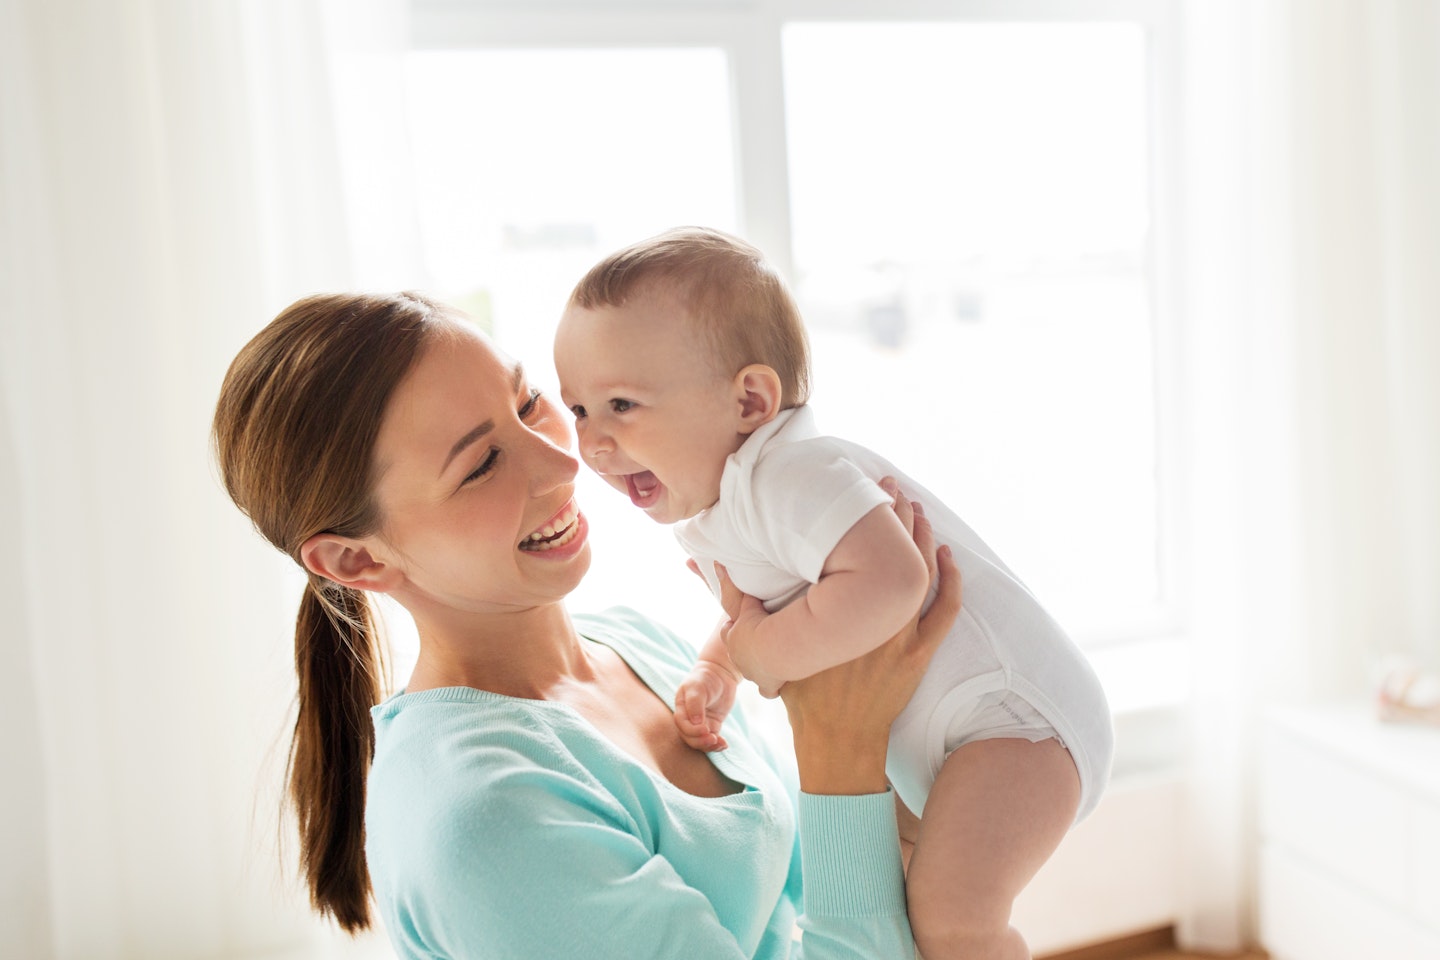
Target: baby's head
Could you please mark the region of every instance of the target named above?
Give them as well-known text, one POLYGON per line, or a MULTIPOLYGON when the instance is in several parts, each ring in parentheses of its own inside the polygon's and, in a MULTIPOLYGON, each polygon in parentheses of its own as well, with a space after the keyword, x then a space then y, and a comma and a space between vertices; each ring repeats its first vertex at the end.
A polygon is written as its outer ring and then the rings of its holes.
POLYGON ((702 228, 678 228, 629 246, 603 259, 580 280, 570 297, 556 337, 555 358, 563 401, 575 412, 582 457, 593 468, 659 522, 673 522, 694 515, 716 501, 725 459, 757 428, 785 409, 805 404, 809 390, 809 347, 799 312, 784 281, 756 248, 724 233, 702 228))
POLYGON ((781 410, 802 405, 808 400, 810 368, 808 341, 800 314, 787 285, 758 249, 735 237, 704 227, 680 227, 628 246, 602 259, 578 282, 569 299, 567 315, 574 309, 622 308, 646 296, 667 296, 680 310, 670 315, 674 323, 686 325, 695 350, 704 350, 719 371, 731 374, 750 364, 766 364, 779 375, 783 393, 781 410))

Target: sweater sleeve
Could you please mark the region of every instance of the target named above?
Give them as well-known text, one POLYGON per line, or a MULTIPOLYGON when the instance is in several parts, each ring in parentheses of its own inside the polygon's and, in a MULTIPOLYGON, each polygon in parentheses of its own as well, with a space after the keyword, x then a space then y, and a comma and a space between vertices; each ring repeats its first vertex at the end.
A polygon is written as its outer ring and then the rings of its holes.
MULTIPOLYGON (((423 858, 432 865, 427 883, 410 898, 405 924, 415 956, 481 958, 584 956, 596 960, 687 957, 696 960, 735 960, 758 956, 799 960, 881 960, 914 956, 905 907, 891 794, 862 797, 800 797, 800 841, 806 914, 800 920, 801 939, 774 938, 748 953, 719 919, 708 898, 685 882, 664 857, 653 853, 641 833, 573 779, 555 771, 536 769, 508 775, 481 796, 451 804, 447 819, 426 833, 433 839, 423 858)), ((796 896, 793 882, 781 895, 796 896)))
POLYGON ((837 960, 844 958, 914 958, 914 944, 908 920, 893 793, 846 797, 799 794, 799 839, 804 908, 798 922, 803 936, 792 956, 794 960, 837 960))

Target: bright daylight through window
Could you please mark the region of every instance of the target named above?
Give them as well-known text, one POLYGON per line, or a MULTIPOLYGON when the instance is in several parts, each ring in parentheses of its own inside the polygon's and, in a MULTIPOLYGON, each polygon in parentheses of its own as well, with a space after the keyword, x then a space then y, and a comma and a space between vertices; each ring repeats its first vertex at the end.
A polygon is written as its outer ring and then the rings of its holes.
MULTIPOLYGON (((926 483, 987 539, 1081 643, 1101 643, 1157 622, 1163 599, 1161 467, 1158 460, 1147 42, 1139 25, 1109 23, 805 23, 782 28, 783 96, 791 246, 785 253, 815 348, 815 406, 820 428, 868 444, 926 483)), ((618 246, 678 224, 702 224, 746 234, 734 96, 736 60, 718 39, 714 46, 416 50, 409 59, 410 108, 427 264, 434 291, 472 312, 549 387, 550 339, 566 293, 591 262, 618 246)), ((704 628, 716 613, 668 534, 582 470, 582 507, 592 516, 598 562, 575 606, 629 602, 687 632, 704 628)))

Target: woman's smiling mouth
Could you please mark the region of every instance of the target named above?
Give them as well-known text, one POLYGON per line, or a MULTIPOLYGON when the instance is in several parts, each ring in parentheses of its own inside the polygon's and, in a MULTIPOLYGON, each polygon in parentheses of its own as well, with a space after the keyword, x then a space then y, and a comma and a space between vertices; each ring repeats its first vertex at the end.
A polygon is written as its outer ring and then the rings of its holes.
POLYGON ((576 537, 580 530, 578 506, 572 498, 561 510, 541 527, 527 536, 519 545, 519 549, 530 552, 544 552, 567 545, 576 537))

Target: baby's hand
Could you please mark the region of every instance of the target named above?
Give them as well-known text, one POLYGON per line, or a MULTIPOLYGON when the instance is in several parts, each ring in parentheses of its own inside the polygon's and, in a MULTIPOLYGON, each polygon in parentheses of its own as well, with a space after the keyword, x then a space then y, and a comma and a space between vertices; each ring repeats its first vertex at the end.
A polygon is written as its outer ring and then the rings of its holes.
POLYGON ((736 675, 719 664, 701 659, 679 687, 676 697, 675 721, 683 740, 692 748, 708 752, 727 749, 728 745, 720 733, 723 722, 733 706, 738 682, 736 675))

